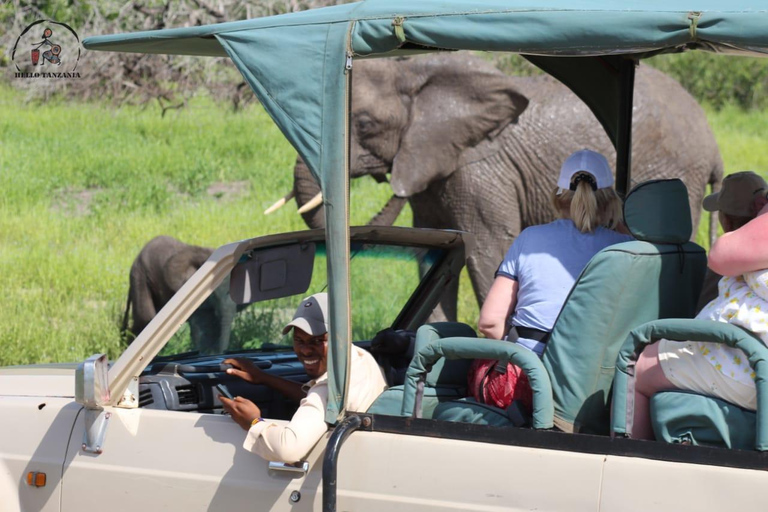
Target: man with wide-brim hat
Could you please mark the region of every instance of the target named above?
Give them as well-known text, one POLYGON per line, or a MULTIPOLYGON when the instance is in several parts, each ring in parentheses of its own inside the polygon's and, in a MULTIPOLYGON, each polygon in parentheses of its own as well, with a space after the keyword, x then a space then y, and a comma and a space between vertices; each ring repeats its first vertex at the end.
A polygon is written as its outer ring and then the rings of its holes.
MULTIPOLYGON (((327 377, 328 335, 327 293, 318 293, 302 300, 291 321, 283 328, 283 335, 293 331, 293 349, 311 380, 304 385, 269 374, 257 368, 249 358, 228 359, 223 362, 233 365, 227 372, 254 384, 267 386, 301 403, 290 422, 264 420, 258 406, 249 400, 241 397, 236 397, 232 400, 220 396, 223 407, 241 427, 248 431, 243 447, 270 461, 295 462, 304 458, 328 429, 325 419, 328 392, 327 377)), ((387 387, 383 373, 371 354, 353 344, 350 353, 350 383, 347 396, 347 410, 364 412, 387 387)))

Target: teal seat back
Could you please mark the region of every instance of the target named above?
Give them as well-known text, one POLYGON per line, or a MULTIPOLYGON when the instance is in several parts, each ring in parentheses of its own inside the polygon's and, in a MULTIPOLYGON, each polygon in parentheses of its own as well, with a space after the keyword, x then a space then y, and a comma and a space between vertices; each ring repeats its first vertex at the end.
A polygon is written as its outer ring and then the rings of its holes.
MULTIPOLYGON (((440 402, 457 399, 466 395, 467 375, 472 360, 455 360, 441 359, 432 366, 426 378, 423 406, 423 418, 431 418, 433 412, 440 402)), ((456 322, 438 322, 421 326, 417 331, 414 350, 417 354, 422 348, 440 338, 455 337, 465 337, 472 338, 476 337, 475 331, 468 325, 456 322)), ((400 416, 403 402, 403 386, 395 386, 383 392, 369 408, 367 412, 374 414, 400 416)))
MULTIPOLYGON (((447 387, 460 388, 463 392, 467 386, 467 376, 472 360, 457 360, 441 359, 433 365, 426 378, 426 387, 447 387)), ((467 324, 456 322, 438 322, 421 326, 417 331, 414 354, 420 352, 422 348, 441 338, 464 337, 472 338, 476 337, 476 332, 467 324)))
POLYGON ((555 408, 555 425, 564 431, 609 434, 609 396, 615 371, 615 362, 621 346, 631 329, 648 321, 664 318, 693 318, 706 267, 706 253, 701 247, 689 241, 692 229, 686 187, 679 179, 647 182, 635 188, 626 199, 624 207, 625 222, 636 240, 610 246, 594 256, 578 278, 557 319, 543 356, 543 363, 551 378, 555 408))

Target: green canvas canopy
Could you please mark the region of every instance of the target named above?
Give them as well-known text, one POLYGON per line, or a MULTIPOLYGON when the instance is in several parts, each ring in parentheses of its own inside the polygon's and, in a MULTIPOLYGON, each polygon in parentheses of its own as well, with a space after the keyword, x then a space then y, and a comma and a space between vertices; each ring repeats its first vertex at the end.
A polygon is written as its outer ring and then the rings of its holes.
POLYGON ((349 280, 347 123, 350 77, 354 57, 386 57, 416 51, 471 50, 517 52, 563 82, 591 108, 617 148, 617 190, 627 192, 630 165, 632 92, 635 60, 661 53, 695 49, 715 52, 768 55, 768 6, 762 2, 742 0, 630 0, 619 2, 604 0, 418 0, 366 0, 361 2, 283 15, 204 26, 85 38, 83 45, 90 50, 231 57, 267 111, 316 176, 323 192, 326 215, 330 301, 329 400, 326 419, 333 423, 343 415, 349 344, 349 280))

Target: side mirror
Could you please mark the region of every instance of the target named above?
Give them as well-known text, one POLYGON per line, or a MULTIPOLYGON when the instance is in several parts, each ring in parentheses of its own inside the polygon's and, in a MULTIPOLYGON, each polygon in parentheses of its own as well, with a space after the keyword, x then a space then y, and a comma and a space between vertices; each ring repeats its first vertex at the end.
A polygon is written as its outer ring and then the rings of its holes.
POLYGON ((75 398, 76 402, 88 409, 101 409, 101 407, 109 402, 110 396, 108 381, 108 362, 106 354, 97 354, 92 356, 78 366, 75 377, 76 381, 75 398))

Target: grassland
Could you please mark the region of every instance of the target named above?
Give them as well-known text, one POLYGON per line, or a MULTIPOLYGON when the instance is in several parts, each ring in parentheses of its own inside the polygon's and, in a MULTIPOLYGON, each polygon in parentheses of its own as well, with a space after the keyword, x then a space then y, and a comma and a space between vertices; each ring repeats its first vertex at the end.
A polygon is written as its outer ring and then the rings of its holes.
MULTIPOLYGON (((133 107, 113 109, 93 104, 52 103, 24 104, 20 93, 0 87, 0 290, 0 365, 80 360, 93 353, 106 351, 112 358, 120 353, 119 328, 125 304, 130 263, 146 241, 159 234, 169 234, 190 243, 210 246, 269 233, 301 229, 305 227, 292 204, 266 218, 261 211, 290 189, 294 151, 258 105, 236 114, 199 97, 186 108, 160 117, 157 109, 133 107)), ((744 112, 733 107, 708 113, 729 173, 746 168, 768 172, 768 144, 764 143, 768 112, 744 112)), ((363 178, 352 182, 352 223, 363 224, 386 202, 390 193, 387 186, 363 178)), ((466 276, 462 279, 460 318, 474 324, 478 310, 466 276)), ((397 224, 409 225, 410 212, 404 212, 397 224)))

